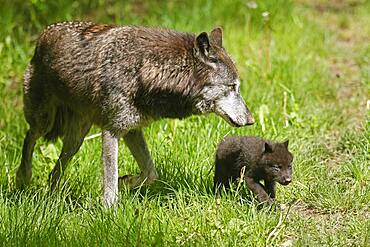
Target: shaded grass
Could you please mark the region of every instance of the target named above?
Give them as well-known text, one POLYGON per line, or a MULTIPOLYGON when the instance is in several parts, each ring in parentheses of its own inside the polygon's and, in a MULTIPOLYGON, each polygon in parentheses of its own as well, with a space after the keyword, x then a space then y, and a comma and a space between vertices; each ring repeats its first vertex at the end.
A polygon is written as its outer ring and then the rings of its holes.
MULTIPOLYGON (((5 246, 34 245, 116 245, 231 246, 264 246, 269 233, 277 226, 280 215, 286 214, 285 204, 296 201, 280 231, 268 244, 279 245, 291 239, 296 246, 329 245, 366 245, 369 241, 366 234, 369 228, 368 212, 369 190, 369 128, 367 119, 347 119, 346 109, 360 107, 358 100, 341 99, 345 104, 338 103, 337 90, 343 81, 332 80, 329 57, 349 55, 357 61, 360 73, 357 78, 365 89, 369 90, 369 45, 358 42, 355 50, 337 50, 335 33, 309 18, 321 18, 315 10, 287 1, 259 1, 256 9, 248 7, 244 1, 210 1, 204 0, 191 2, 137 1, 57 1, 49 2, 36 0, 27 2, 7 1, 0 11, 0 92, 2 100, 0 104, 0 176, 0 243, 5 246), (235 59, 242 81, 242 93, 258 122, 253 127, 233 129, 217 116, 193 117, 183 120, 163 120, 155 123, 144 131, 161 180, 150 187, 139 190, 122 192, 120 202, 116 209, 108 210, 100 205, 101 188, 100 138, 87 140, 71 162, 64 177, 64 188, 60 193, 50 194, 47 185, 47 174, 51 171, 61 147, 61 141, 51 144, 41 140, 36 146, 33 161, 33 183, 25 192, 18 192, 14 186, 15 173, 20 160, 22 140, 27 127, 22 114, 21 80, 23 72, 32 54, 35 38, 45 25, 58 20, 89 19, 94 21, 141 25, 164 26, 186 31, 201 32, 219 24, 224 27, 224 45, 235 59), (293 183, 286 187, 278 186, 278 201, 283 204, 282 210, 258 209, 255 201, 236 192, 218 199, 212 193, 214 152, 217 145, 225 135, 256 135, 278 140, 290 139, 290 148, 295 155, 293 183), (360 129, 348 130, 350 121, 360 121, 360 129), (268 11, 268 18, 263 18, 262 13, 268 11)), ((368 12, 369 4, 360 4, 349 13, 336 13, 342 26, 349 28, 356 25, 358 19, 369 20, 368 12)), ((138 167, 122 142, 119 152, 119 174, 138 173, 138 167)), ((97 133, 99 129, 93 129, 90 134, 97 133)))

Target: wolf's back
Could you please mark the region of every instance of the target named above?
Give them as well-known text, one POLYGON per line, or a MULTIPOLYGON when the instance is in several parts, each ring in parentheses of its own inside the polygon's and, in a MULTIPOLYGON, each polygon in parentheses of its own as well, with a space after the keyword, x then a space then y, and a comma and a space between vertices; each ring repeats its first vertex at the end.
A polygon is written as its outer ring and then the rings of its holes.
MULTIPOLYGON (((49 91, 54 92, 63 98, 66 93, 74 99, 83 99, 84 97, 91 101, 98 98, 100 89, 100 83, 105 76, 107 81, 111 75, 106 68, 109 61, 106 57, 110 49, 103 46, 110 43, 110 37, 106 32, 115 27, 112 25, 102 25, 89 22, 64 22, 50 25, 41 34, 37 42, 34 55, 31 61, 28 71, 41 77, 45 87, 49 87, 49 91)), ((25 87, 29 83, 25 80, 25 87)))

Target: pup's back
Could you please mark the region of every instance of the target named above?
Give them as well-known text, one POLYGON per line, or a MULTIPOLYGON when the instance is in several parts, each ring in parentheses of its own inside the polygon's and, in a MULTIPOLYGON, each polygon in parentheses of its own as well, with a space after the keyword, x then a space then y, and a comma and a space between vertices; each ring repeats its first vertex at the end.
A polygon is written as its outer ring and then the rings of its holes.
POLYGON ((243 166, 251 167, 256 166, 262 155, 265 141, 257 137, 245 136, 239 136, 237 137, 228 137, 223 140, 219 145, 216 154, 216 167, 214 181, 214 188, 216 189, 219 185, 223 185, 228 189, 230 180, 235 180, 240 177, 240 171, 243 166))

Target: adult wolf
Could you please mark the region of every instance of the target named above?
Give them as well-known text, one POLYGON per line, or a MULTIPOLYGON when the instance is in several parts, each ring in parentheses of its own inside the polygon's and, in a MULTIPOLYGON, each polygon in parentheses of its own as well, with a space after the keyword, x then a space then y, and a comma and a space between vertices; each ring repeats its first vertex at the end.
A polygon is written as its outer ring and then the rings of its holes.
POLYGON ((41 137, 51 140, 63 136, 63 147, 55 167, 49 177, 52 187, 57 186, 62 172, 66 169, 67 164, 80 147, 92 124, 102 127, 103 189, 104 202, 109 206, 117 201, 118 183, 118 139, 122 136, 142 171, 139 176, 128 175, 123 177, 124 182, 134 186, 154 181, 158 176, 151 158, 141 128, 153 121, 162 118, 183 118, 191 115, 215 112, 235 127, 253 124, 254 120, 240 95, 238 74, 235 66, 222 45, 222 30, 216 27, 209 35, 204 32, 198 35, 165 29, 108 25, 85 22, 65 22, 51 25, 44 30, 38 40, 34 55, 25 74, 24 91, 24 111, 26 119, 30 126, 24 141, 22 161, 17 173, 17 184, 20 188, 29 183, 32 175, 31 157, 36 140, 41 137))

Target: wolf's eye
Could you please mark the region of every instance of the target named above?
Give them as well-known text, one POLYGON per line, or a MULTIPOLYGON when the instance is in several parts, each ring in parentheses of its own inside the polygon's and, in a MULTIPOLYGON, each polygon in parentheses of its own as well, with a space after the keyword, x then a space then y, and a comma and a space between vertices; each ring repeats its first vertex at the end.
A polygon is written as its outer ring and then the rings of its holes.
POLYGON ((229 90, 234 91, 236 91, 236 84, 232 84, 228 85, 229 90))
POLYGON ((210 62, 215 63, 219 62, 218 61, 218 59, 217 58, 213 56, 209 56, 209 58, 210 62))

